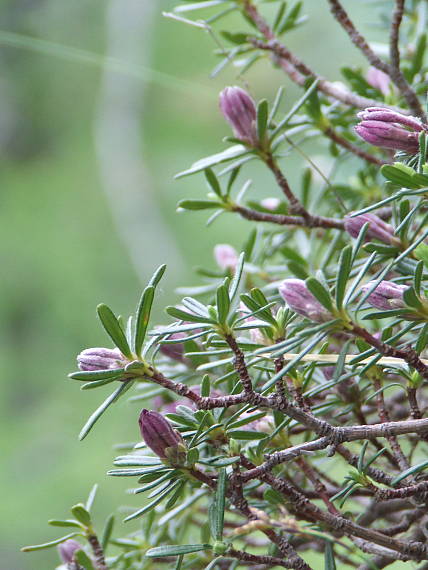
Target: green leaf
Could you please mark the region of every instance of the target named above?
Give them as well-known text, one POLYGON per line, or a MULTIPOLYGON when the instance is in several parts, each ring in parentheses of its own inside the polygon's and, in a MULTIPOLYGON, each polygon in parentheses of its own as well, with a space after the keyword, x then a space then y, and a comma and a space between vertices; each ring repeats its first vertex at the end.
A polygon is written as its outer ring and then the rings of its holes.
POLYGON ((100 304, 97 308, 97 312, 103 326, 107 333, 125 357, 132 359, 133 356, 127 341, 125 334, 112 310, 106 304, 100 304))
POLYGON ((207 374, 203 376, 203 377, 201 385, 201 396, 204 397, 209 397, 211 388, 209 375, 207 374))
POLYGON ((404 479, 411 475, 414 475, 422 471, 428 467, 428 460, 425 460, 425 461, 414 466, 404 471, 392 480, 391 485, 394 486, 401 482, 404 479))
POLYGON ((83 440, 88 434, 94 425, 111 404, 115 402, 132 386, 133 382, 132 380, 128 380, 128 381, 121 384, 95 411, 90 417, 82 429, 79 435, 79 440, 83 440))
POLYGON ((84 550, 79 550, 74 553, 74 558, 79 565, 85 569, 83 570, 95 570, 91 560, 84 550))
POLYGON ((36 545, 26 546, 22 548, 21 549, 22 552, 27 552, 34 551, 51 548, 65 541, 78 535, 80 533, 76 532, 74 532, 67 535, 49 542, 36 545))
POLYGON ((230 305, 230 301, 229 296, 228 289, 226 284, 222 284, 217 288, 216 295, 216 299, 218 316, 218 320, 220 324, 225 324, 229 313, 230 305))
POLYGON ((245 259, 245 252, 242 252, 239 257, 238 261, 233 278, 230 285, 229 292, 230 301, 232 302, 239 289, 239 287, 243 271, 245 259))
POLYGON ((176 481, 168 487, 161 493, 151 502, 147 504, 142 508, 136 511, 124 519, 124 522, 127 522, 141 516, 152 509, 158 504, 169 494, 176 489, 179 484, 180 486, 181 481, 176 481))
POLYGON ((146 553, 146 557, 151 558, 159 558, 173 556, 177 556, 185 554, 197 552, 205 550, 211 550, 213 545, 207 544, 189 544, 187 545, 166 545, 153 548, 149 549, 146 553))
POLYGON ((85 526, 90 526, 91 522, 91 517, 89 512, 88 512, 83 504, 79 503, 80 504, 74 505, 71 509, 71 511, 74 516, 79 522, 85 526))
POLYGON ((325 308, 331 312, 333 311, 333 307, 332 300, 330 294, 326 288, 316 279, 312 277, 305 280, 306 285, 309 290, 315 297, 325 308))
POLYGON ((113 380, 122 376, 125 368, 118 368, 116 369, 103 370, 87 371, 79 371, 69 374, 68 377, 72 379, 83 381, 96 381, 109 379, 113 380))
POLYGON ((63 527, 76 527, 80 529, 82 528, 79 522, 78 521, 69 519, 65 520, 62 520, 52 519, 48 521, 48 524, 52 526, 63 527))
POLYGON ((266 437, 265 433, 243 430, 231 430, 227 432, 227 436, 231 438, 237 440, 258 440, 262 439, 266 437))
POLYGON ((222 198, 222 194, 220 184, 216 176, 211 168, 207 168, 204 172, 206 179, 208 184, 215 194, 221 198, 222 198))
POLYGON ((325 543, 324 560, 324 570, 336 570, 336 566, 334 553, 333 546, 330 541, 325 543))
POLYGON ((407 166, 400 163, 394 163, 394 165, 383 165, 381 168, 381 172, 384 177, 388 180, 399 186, 411 189, 417 189, 420 187, 419 184, 414 182, 413 177, 415 173, 413 169, 407 166))
POLYGON ((134 348, 136 356, 140 356, 145 337, 149 321, 155 290, 155 286, 147 286, 142 295, 136 314, 135 343, 134 348))
POLYGON ((403 299, 406 304, 407 305, 413 308, 417 309, 421 309, 424 307, 423 306, 414 289, 413 286, 411 286, 404 290, 403 295, 403 299))
POLYGON ((419 333, 417 341, 415 347, 415 351, 419 354, 424 350, 428 343, 428 323, 426 323, 420 333, 419 333))
POLYGON ((112 514, 107 518, 101 537, 101 545, 104 551, 106 550, 112 534, 114 526, 115 518, 113 514, 112 514))
MULTIPOLYGON (((166 307, 166 312, 171 316, 180 320, 198 323, 206 323, 215 324, 214 320, 208 317, 204 317, 183 311, 183 310, 173 306, 166 307)), ((170 331, 174 333, 174 330, 170 331)))
POLYGON ((224 516, 225 504, 225 498, 227 482, 227 478, 226 469, 224 468, 219 470, 218 475, 216 491, 214 495, 213 500, 210 506, 209 517, 211 535, 214 541, 222 541, 223 535, 224 516))
POLYGON ((222 206, 217 201, 203 200, 191 200, 185 199, 178 202, 177 207, 187 210, 194 210, 192 211, 201 210, 205 210, 209 209, 218 208, 222 206))
POLYGON ((267 129, 268 115, 268 102, 266 99, 262 99, 258 104, 257 109, 257 135, 259 140, 262 141, 265 135, 267 129))
POLYGON ((196 162, 188 169, 179 173, 175 177, 176 179, 196 173, 218 164, 231 160, 238 157, 242 156, 247 153, 247 149, 243 145, 239 144, 228 148, 224 151, 214 155, 201 159, 196 162))
POLYGON ((98 488, 98 484, 94 484, 89 494, 85 507, 88 512, 90 512, 94 502, 98 488))
POLYGON ((423 261, 424 266, 428 269, 428 247, 425 243, 421 243, 415 248, 414 253, 415 257, 420 260, 423 261))
POLYGON ((348 245, 342 250, 339 261, 339 266, 337 270, 336 289, 336 304, 339 311, 342 307, 343 301, 345 294, 347 283, 352 265, 352 257, 353 253, 352 246, 348 245))

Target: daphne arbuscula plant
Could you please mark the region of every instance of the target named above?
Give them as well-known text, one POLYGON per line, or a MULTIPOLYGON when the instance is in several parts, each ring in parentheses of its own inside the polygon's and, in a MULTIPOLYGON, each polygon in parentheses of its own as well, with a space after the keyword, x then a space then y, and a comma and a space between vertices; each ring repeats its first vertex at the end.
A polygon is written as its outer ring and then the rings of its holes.
MULTIPOLYGON (((216 71, 233 62, 242 75, 257 61, 274 61, 276 72, 302 89, 296 100, 269 92, 270 84, 225 88, 220 95, 220 112, 234 132, 213 155, 199 159, 176 176, 204 176, 209 195, 179 201, 179 211, 210 210, 209 225, 221 215, 246 219, 248 234, 239 226, 239 244, 225 244, 220 232, 213 255, 203 260, 196 285, 182 287, 183 299, 172 298, 164 319, 154 320, 152 311, 166 266, 156 269, 127 323, 103 303, 96 310, 110 342, 105 348, 85 348, 78 356, 78 371, 69 374, 83 389, 110 391, 83 426, 79 439, 84 439, 115 402, 130 395, 126 415, 134 439, 122 444, 108 475, 130 481, 124 525, 107 518, 102 530, 91 514, 95 488, 86 502, 72 506, 72 517, 49 522, 71 531, 48 543, 23 548, 31 551, 58 545, 63 567, 82 570, 174 568, 178 569, 289 568, 298 570, 371 569, 405 565, 423 570, 428 559, 427 519, 428 357, 428 241, 426 198, 428 189, 425 42, 425 3, 393 1, 378 20, 390 24, 384 58, 378 55, 338 0, 328 0, 331 14, 368 62, 360 68, 345 67, 341 84, 326 79, 288 47, 288 33, 300 34, 303 4, 269 3, 225 0, 182 4, 166 16, 222 35, 221 62, 216 71), (306 144, 316 135, 328 172, 324 172, 306 144), (299 168, 292 162, 295 155, 306 162, 299 168), (257 171, 256 184, 247 177, 257 171)), ((100 438, 100 444, 111 448, 111 442, 100 438)), ((316 51, 324 48, 315 37, 316 51)), ((195 221, 195 235, 202 231, 195 221)))

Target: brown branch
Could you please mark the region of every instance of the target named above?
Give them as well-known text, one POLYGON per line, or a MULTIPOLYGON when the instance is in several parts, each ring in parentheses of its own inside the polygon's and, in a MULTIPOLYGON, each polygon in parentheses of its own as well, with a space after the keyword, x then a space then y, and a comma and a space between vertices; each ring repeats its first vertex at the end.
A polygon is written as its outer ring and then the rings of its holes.
MULTIPOLYGON (((373 382, 374 389, 377 391, 376 397, 376 401, 380 422, 385 423, 390 422, 390 418, 386 407, 381 382, 379 378, 375 378, 373 382)), ((388 435, 386 437, 391 447, 395 460, 401 471, 403 471, 409 468, 409 464, 395 435, 388 435)))
POLYGON ((400 70, 400 62, 399 39, 399 31, 403 16, 405 0, 395 0, 395 7, 392 18, 390 33, 390 60, 391 70, 398 71, 400 70))
POLYGON ((369 162, 378 166, 383 166, 381 165, 389 163, 380 159, 361 149, 343 137, 339 136, 331 127, 327 127, 321 131, 334 142, 339 145, 348 150, 357 156, 369 162))
POLYGON ((420 102, 415 92, 409 84, 400 69, 400 57, 398 45, 399 31, 404 9, 404 0, 396 0, 395 8, 392 19, 390 38, 390 53, 391 63, 389 64, 383 61, 373 52, 363 36, 357 30, 339 0, 329 0, 331 11, 336 19, 347 33, 354 45, 360 49, 371 65, 387 74, 400 91, 413 113, 425 121, 426 117, 420 102))
POLYGON ((251 379, 249 375, 247 367, 245 362, 245 358, 243 353, 239 347, 234 337, 230 334, 225 336, 225 339, 234 354, 234 359, 233 364, 236 371, 237 372, 244 390, 244 394, 250 395, 254 394, 254 392, 251 379))
POLYGON ((280 225, 288 225, 301 227, 320 228, 331 229, 329 228, 344 229, 343 220, 314 215, 310 215, 310 219, 309 222, 300 216, 291 216, 279 214, 272 214, 263 212, 259 212, 237 204, 232 205, 232 211, 239 213, 244 218, 253 221, 272 223, 280 225))
POLYGON ((244 562, 248 562, 254 564, 260 564, 272 566, 280 566, 286 568, 290 568, 289 564, 285 561, 277 557, 261 555, 256 555, 232 548, 230 548, 225 555, 227 557, 231 557, 240 560, 244 562))
POLYGON ((104 554, 103 549, 100 543, 96 534, 92 533, 87 536, 87 539, 92 549, 95 559, 95 563, 97 570, 107 570, 107 567, 104 554))
POLYGON ((389 68, 388 64, 382 61, 372 50, 365 39, 355 27, 349 16, 341 4, 338 0, 329 0, 331 12, 335 18, 346 32, 354 45, 363 53, 370 64, 385 73, 389 74, 389 68))
POLYGON ((402 359, 421 374, 424 378, 428 378, 428 366, 425 365, 420 358, 417 352, 410 348, 400 349, 385 343, 372 335, 365 329, 357 325, 353 324, 352 328, 352 332, 364 340, 385 356, 389 356, 402 359))
MULTIPOLYGON (((318 439, 293 446, 281 451, 269 455, 267 460, 259 466, 242 474, 241 478, 245 481, 257 478, 265 472, 269 471, 278 464, 293 460, 295 458, 308 453, 325 449, 335 441, 346 442, 361 440, 369 440, 375 437, 386 437, 406 434, 411 433, 425 433, 428 429, 428 418, 423 419, 381 423, 369 425, 349 426, 335 428, 331 426, 331 434, 318 439)), ((390 484, 392 480, 391 478, 388 483, 390 484)))

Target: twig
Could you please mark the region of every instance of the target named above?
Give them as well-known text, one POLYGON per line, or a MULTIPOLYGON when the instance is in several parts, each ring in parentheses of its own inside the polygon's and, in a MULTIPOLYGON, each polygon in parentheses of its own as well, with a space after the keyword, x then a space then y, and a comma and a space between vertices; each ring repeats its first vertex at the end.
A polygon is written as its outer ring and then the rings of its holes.
POLYGON ((395 7, 392 18, 390 33, 390 60, 391 70, 394 70, 396 72, 400 70, 400 63, 399 38, 399 31, 403 16, 405 0, 395 0, 395 7))
POLYGON ((314 215, 311 215, 309 221, 300 216, 291 216, 279 214, 272 214, 263 212, 259 212, 237 204, 233 204, 232 210, 240 214, 244 218, 253 221, 257 221, 277 224, 280 225, 288 225, 300 227, 320 228, 331 229, 329 228, 344 229, 343 220, 314 215))
POLYGON ((96 534, 92 532, 87 538, 90 545, 94 554, 96 566, 97 570, 107 570, 107 567, 102 546, 101 545, 96 534))

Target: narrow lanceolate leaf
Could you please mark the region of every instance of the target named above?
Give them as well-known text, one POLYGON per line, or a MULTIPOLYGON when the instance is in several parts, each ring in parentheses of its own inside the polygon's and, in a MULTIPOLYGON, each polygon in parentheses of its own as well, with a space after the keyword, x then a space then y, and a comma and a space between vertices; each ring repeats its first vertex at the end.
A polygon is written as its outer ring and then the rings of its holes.
POLYGON ((305 282, 309 290, 316 298, 327 310, 332 311, 333 309, 332 301, 331 297, 329 293, 325 288, 317 279, 310 277, 305 282))
POLYGON ((114 515, 110 515, 107 519, 107 520, 104 527, 101 538, 101 545, 104 551, 105 551, 108 545, 111 535, 112 535, 115 519, 114 515))
POLYGON ((217 289, 216 295, 218 315, 218 319, 220 324, 225 324, 227 319, 230 307, 230 302, 228 290, 226 284, 221 284, 217 289))
POLYGON ((352 246, 348 244, 342 251, 339 261, 339 266, 337 275, 336 286, 336 304, 339 311, 342 307, 343 301, 345 295, 346 287, 350 272, 352 264, 352 246))
POLYGON ((77 505, 72 506, 71 511, 74 516, 79 522, 85 526, 89 526, 91 523, 91 518, 89 512, 88 512, 83 504, 77 504, 77 505))
POLYGON ((97 312, 103 326, 107 333, 125 357, 132 358, 132 354, 126 338, 125 334, 112 310, 106 304, 100 304, 97 308, 97 312))
POLYGON ((192 200, 186 199, 178 202, 177 207, 186 210, 194 210, 192 211, 200 210, 204 210, 216 208, 220 208, 220 204, 218 201, 202 200, 192 200))
POLYGON ((180 481, 177 481, 168 487, 161 493, 151 502, 147 504, 142 508, 136 511, 124 519, 124 522, 127 522, 141 516, 152 509, 164 499, 168 495, 175 490, 180 483, 180 481))
POLYGON ((396 485, 400 482, 407 477, 411 475, 414 475, 424 470, 428 467, 428 460, 425 460, 425 461, 414 466, 406 470, 401 473, 395 478, 393 480, 390 485, 396 485))
POLYGON ((95 570, 95 567, 94 567, 92 562, 88 555, 82 550, 78 550, 74 555, 74 558, 79 565, 81 567, 85 570, 95 570))
POLYGON ((23 552, 27 552, 45 549, 51 548, 65 541, 78 535, 79 534, 78 532, 74 532, 55 540, 40 544, 23 547, 21 550, 23 552))
POLYGON ((85 505, 86 510, 89 512, 90 512, 94 502, 98 488, 98 484, 94 484, 93 487, 92 487, 85 505))
POLYGON ((216 176, 210 167, 204 170, 205 176, 205 177, 209 186, 213 191, 216 195, 222 198, 222 194, 220 185, 216 176))
POLYGON ((210 510, 210 526, 212 538, 216 541, 221 541, 223 537, 224 514, 225 504, 225 498, 227 482, 227 478, 226 469, 224 468, 218 472, 217 486, 213 501, 210 510))
POLYGON ((201 159, 196 162, 188 169, 177 174, 174 178, 179 178, 190 175, 205 169, 243 155, 247 152, 246 148, 243 145, 239 144, 228 148, 224 151, 214 155, 201 159))
MULTIPOLYGON (((171 306, 166 308, 166 311, 169 315, 181 320, 186 321, 198 323, 209 323, 214 324, 215 322, 214 320, 208 317, 203 317, 199 315, 192 314, 172 306, 171 306)), ((170 331, 175 333, 175 329, 170 331)))
POLYGON ((167 545, 153 548, 149 549, 146 553, 146 557, 151 558, 157 558, 173 556, 178 556, 184 554, 192 553, 212 549, 212 546, 208 544, 189 544, 187 545, 167 545))
POLYGON ((79 435, 79 440, 83 440, 88 434, 94 425, 111 404, 115 403, 132 385, 134 381, 130 380, 125 382, 118 387, 100 406, 90 417, 82 429, 79 435))
POLYGON ((245 252, 242 252, 239 257, 238 261, 233 278, 230 284, 229 293, 230 301, 232 302, 238 291, 243 271, 245 259, 245 252))
POLYGON ((156 288, 158 284, 163 276, 167 267, 166 264, 162 264, 155 272, 148 283, 148 286, 152 286, 156 288))
POLYGON ((324 561, 325 561, 324 568, 326 570, 336 570, 335 558, 332 544, 330 542, 326 542, 325 546, 324 561))
POLYGON ((140 356, 146 333, 149 321, 155 290, 155 286, 147 286, 143 293, 137 310, 136 317, 135 342, 134 350, 136 355, 140 356))
POLYGON ((48 521, 48 524, 52 526, 63 527, 72 527, 81 529, 82 527, 80 523, 78 521, 70 519, 64 520, 60 520, 52 519, 48 521))
POLYGON ((119 378, 123 374, 124 370, 123 368, 119 368, 115 369, 104 370, 86 371, 79 371, 69 374, 69 378, 82 381, 87 381, 87 382, 103 380, 119 378))
POLYGON ((262 99, 258 104, 257 109, 257 135, 259 140, 263 140, 265 134, 267 129, 268 119, 268 103, 266 99, 262 99))

